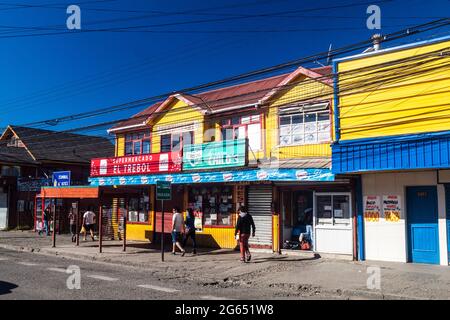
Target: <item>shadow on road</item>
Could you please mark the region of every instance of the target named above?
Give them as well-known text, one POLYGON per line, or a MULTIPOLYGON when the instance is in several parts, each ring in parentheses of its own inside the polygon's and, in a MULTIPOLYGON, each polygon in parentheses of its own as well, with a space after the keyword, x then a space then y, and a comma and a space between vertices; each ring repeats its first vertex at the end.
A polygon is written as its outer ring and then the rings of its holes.
POLYGON ((10 290, 17 288, 18 286, 12 283, 1 281, 0 282, 0 295, 2 295, 12 293, 12 291, 10 290))
POLYGON ((291 258, 293 257, 285 256, 277 256, 265 258, 256 258, 252 259, 253 263, 275 262, 291 262, 306 261, 317 260, 321 258, 322 257, 318 254, 314 254, 314 256, 312 257, 307 257, 295 259, 291 258))

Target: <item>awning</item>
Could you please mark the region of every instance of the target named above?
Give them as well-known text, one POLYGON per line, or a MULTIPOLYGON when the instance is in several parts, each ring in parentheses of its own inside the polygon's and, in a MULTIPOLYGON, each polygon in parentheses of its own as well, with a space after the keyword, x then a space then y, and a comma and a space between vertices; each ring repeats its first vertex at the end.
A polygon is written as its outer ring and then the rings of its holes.
POLYGON ((174 184, 212 183, 229 182, 285 181, 334 181, 335 178, 330 169, 317 168, 317 169, 281 169, 253 169, 247 170, 203 172, 173 174, 151 175, 120 176, 104 177, 91 177, 89 180, 91 186, 147 185, 153 185, 159 180, 170 181, 174 184))
POLYGON ((71 187, 42 187, 41 190, 40 197, 51 198, 58 198, 56 199, 67 198, 79 199, 90 198, 99 198, 99 188, 94 186, 73 186, 71 187))

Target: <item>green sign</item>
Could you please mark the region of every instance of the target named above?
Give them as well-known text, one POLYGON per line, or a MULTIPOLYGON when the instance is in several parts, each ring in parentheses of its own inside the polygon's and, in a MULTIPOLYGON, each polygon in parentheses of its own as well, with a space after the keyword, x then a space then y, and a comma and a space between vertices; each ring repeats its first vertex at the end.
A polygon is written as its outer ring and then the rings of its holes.
POLYGON ((218 142, 214 142, 199 144, 186 145, 183 149, 183 170, 209 169, 245 166, 247 159, 247 139, 236 139, 234 140, 226 140, 218 142))
POLYGON ((167 181, 157 181, 156 184, 156 199, 159 200, 171 200, 171 182, 167 181))

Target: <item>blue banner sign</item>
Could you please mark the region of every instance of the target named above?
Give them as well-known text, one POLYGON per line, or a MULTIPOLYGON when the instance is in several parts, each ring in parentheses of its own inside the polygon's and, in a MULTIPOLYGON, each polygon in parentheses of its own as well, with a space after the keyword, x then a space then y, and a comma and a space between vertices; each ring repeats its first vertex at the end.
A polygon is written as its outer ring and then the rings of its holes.
POLYGON ((71 184, 71 172, 69 171, 61 171, 59 172, 53 172, 52 178, 53 184, 53 186, 70 186, 71 184))
POLYGON ((96 177, 89 178, 90 186, 108 186, 131 185, 154 185, 159 180, 169 181, 174 184, 212 183, 225 182, 246 182, 269 181, 289 182, 298 181, 334 181, 334 176, 329 169, 252 169, 248 170, 209 172, 185 173, 176 174, 154 175, 128 176, 96 177))

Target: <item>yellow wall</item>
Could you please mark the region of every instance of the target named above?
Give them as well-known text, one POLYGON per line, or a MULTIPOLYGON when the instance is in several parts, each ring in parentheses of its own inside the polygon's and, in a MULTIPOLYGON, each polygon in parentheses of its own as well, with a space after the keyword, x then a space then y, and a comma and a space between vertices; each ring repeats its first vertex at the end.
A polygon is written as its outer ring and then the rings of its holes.
POLYGON ((338 64, 340 96, 339 103, 341 134, 342 140, 374 137, 450 130, 450 56, 445 56, 438 59, 438 55, 434 51, 450 51, 450 41, 444 42, 387 53, 372 55, 354 60, 344 61, 338 64), (425 58, 417 56, 429 53, 425 58), (411 61, 395 61, 406 58, 411 61), (391 62, 390 66, 380 64, 391 62), (367 68, 362 70, 358 68, 367 68))
MULTIPOLYGON (((295 146, 290 146, 278 147, 279 141, 279 128, 278 111, 281 106, 297 102, 312 100, 329 101, 332 97, 332 87, 322 83, 304 77, 300 77, 294 80, 296 86, 290 87, 277 95, 271 100, 266 119, 266 124, 267 128, 266 135, 266 157, 275 157, 281 159, 308 157, 320 157, 324 156, 331 157, 331 148, 329 143, 313 144, 307 144, 295 146)), ((332 121, 332 109, 330 115, 332 121)))
POLYGON ((121 134, 116 136, 116 142, 117 144, 116 151, 117 152, 116 156, 124 156, 125 150, 125 138, 123 134, 121 134))
POLYGON ((158 126, 182 124, 186 123, 186 124, 198 121, 200 122, 200 126, 198 130, 196 130, 194 137, 194 143, 196 144, 203 143, 203 115, 197 110, 189 106, 184 102, 180 100, 176 100, 170 104, 169 109, 166 109, 167 113, 165 113, 153 122, 152 137, 152 147, 151 152, 156 153, 160 152, 160 136, 158 132, 158 126))
MULTIPOLYGON (((198 240, 198 245, 205 247, 216 247, 232 249, 237 246, 237 242, 234 236, 234 228, 204 228, 202 232, 197 232, 196 236, 198 240)), ((189 241, 188 244, 192 244, 189 241)))
POLYGON ((152 233, 153 229, 151 225, 147 224, 127 224, 127 232, 126 237, 127 235, 127 240, 148 241, 152 241, 152 233))
POLYGON ((273 215, 272 218, 272 236, 273 234, 272 241, 273 247, 272 247, 274 252, 278 252, 280 250, 279 243, 279 215, 273 215))

